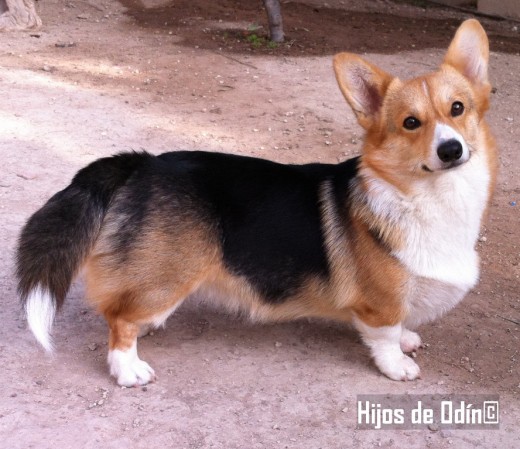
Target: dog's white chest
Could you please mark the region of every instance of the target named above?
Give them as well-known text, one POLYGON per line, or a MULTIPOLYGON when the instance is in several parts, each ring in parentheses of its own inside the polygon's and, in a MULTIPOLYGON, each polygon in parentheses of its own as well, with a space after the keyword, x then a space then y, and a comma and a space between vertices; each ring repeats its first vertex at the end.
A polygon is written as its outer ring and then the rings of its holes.
POLYGON ((400 221, 405 237, 405 246, 393 254, 415 275, 451 284, 467 291, 474 286, 478 278, 479 260, 475 248, 483 213, 488 199, 490 176, 485 162, 480 155, 475 155, 465 165, 441 175, 432 183, 423 183, 412 198, 400 221))
POLYGON ((407 316, 404 323, 407 328, 413 329, 424 323, 433 321, 456 306, 464 297, 467 292, 467 288, 461 288, 455 285, 446 283, 429 278, 414 276, 409 283, 409 289, 407 297, 407 316))
POLYGON ((401 222, 405 235, 406 246, 393 254, 402 262, 412 275, 407 303, 409 311, 406 325, 413 327, 436 318, 454 307, 477 282, 479 273, 479 259, 475 249, 483 213, 488 199, 490 176, 485 163, 481 157, 474 156, 468 163, 458 169, 442 175, 432 184, 420 189, 420 193, 413 197, 408 209, 401 222))

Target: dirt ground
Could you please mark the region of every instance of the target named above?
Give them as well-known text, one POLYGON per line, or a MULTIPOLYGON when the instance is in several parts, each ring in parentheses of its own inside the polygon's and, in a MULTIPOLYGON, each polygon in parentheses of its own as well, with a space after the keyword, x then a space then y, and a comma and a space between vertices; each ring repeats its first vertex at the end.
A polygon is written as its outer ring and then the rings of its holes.
POLYGON ((359 153, 362 134, 338 89, 330 66, 333 53, 344 50, 359 53, 396 75, 407 77, 436 68, 458 24, 471 15, 426 4, 378 0, 310 1, 282 2, 288 43, 273 48, 265 38, 267 26, 261 0, 165 1, 45 0, 38 3, 44 26, 40 31, 0 34, 0 302, 0 363, 5 392, 0 395, 0 446, 7 448, 326 448, 519 448, 520 418, 520 278, 519 199, 520 133, 520 23, 481 19, 491 39, 491 78, 495 87, 489 119, 500 145, 500 172, 496 194, 479 245, 482 261, 481 281, 459 306, 439 321, 419 329, 427 346, 417 356, 424 377, 417 382, 399 383, 388 380, 373 367, 367 350, 353 331, 335 323, 311 321, 272 325, 255 325, 190 301, 168 320, 166 328, 140 340, 140 354, 155 368, 159 381, 145 388, 121 389, 107 376, 107 325, 82 302, 82 284, 77 282, 55 324, 56 355, 47 357, 27 329, 16 297, 13 262, 17 236, 25 220, 53 193, 67 185, 75 171, 92 160, 124 150, 145 150, 156 153, 177 149, 223 151, 269 158, 283 162, 340 161, 359 153), (365 431, 356 429, 356 395, 372 393, 499 393, 502 425, 498 431, 365 431))

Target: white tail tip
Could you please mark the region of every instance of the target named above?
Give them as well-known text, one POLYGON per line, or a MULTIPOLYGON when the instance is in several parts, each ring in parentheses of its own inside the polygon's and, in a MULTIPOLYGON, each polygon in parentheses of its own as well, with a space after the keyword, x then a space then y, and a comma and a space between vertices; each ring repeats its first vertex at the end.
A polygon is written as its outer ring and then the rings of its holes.
POLYGON ((52 298, 51 294, 39 287, 31 291, 27 299, 25 306, 28 324, 31 330, 38 341, 48 352, 52 352, 54 348, 50 334, 56 311, 56 303, 52 298))

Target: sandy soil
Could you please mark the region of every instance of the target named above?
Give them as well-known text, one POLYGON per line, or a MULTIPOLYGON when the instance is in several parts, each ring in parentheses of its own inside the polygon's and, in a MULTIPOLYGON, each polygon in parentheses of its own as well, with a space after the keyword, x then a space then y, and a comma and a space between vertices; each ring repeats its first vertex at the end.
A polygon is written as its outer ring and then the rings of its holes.
POLYGON ((441 448, 517 448, 520 435, 520 380, 519 369, 520 274, 519 201, 520 41, 517 23, 482 19, 492 41, 491 76, 495 87, 489 119, 500 145, 500 179, 480 244, 483 277, 475 290, 444 319, 419 329, 428 346, 417 355, 424 379, 409 383, 394 383, 378 373, 355 332, 334 323, 308 321, 272 326, 254 325, 193 303, 186 304, 168 322, 167 328, 144 338, 139 345, 142 357, 153 365, 159 377, 158 382, 142 389, 120 389, 108 376, 106 365, 106 324, 82 303, 82 282, 76 284, 55 324, 56 355, 46 357, 27 329, 16 298, 13 261, 17 235, 24 221, 54 192, 66 186, 76 170, 96 158, 124 150, 143 149, 155 153, 177 149, 224 151, 270 158, 282 162, 341 161, 359 152, 362 134, 338 91, 331 68, 331 55, 342 49, 359 53, 403 78, 435 68, 460 21, 469 16, 456 11, 384 0, 304 1, 283 4, 288 43, 274 49, 264 40, 266 24, 260 1, 176 1, 172 4, 148 0, 145 7, 137 1, 80 0, 46 0, 38 6, 45 26, 38 32, 0 35, 0 277, 1 319, 0 360, 4 391, 0 398, 0 438, 5 448, 153 448, 346 448, 350 447, 441 448), (356 431, 356 395, 363 393, 499 393, 503 420, 499 431, 356 431))

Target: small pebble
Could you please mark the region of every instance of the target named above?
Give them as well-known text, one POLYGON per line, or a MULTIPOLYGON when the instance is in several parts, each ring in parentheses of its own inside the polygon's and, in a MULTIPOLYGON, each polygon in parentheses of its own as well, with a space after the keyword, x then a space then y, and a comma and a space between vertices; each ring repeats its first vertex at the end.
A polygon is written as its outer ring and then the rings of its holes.
POLYGON ((281 347, 282 345, 282 343, 280 342, 275 342, 275 347, 281 347))
POLYGON ((88 345, 88 349, 91 351, 94 351, 98 349, 98 344, 96 343, 92 343, 88 345))
POLYGON ((57 42, 55 45, 55 47, 60 48, 65 48, 72 47, 76 46, 75 42, 71 41, 67 42, 57 42))
POLYGON ((439 426, 436 424, 429 424, 428 427, 429 430, 433 432, 437 432, 439 430, 439 426))
POLYGON ((442 438, 447 438, 452 436, 452 432, 448 430, 441 430, 440 434, 442 438))

